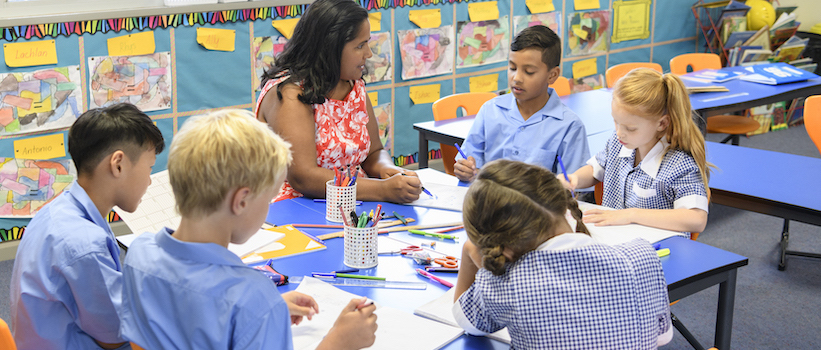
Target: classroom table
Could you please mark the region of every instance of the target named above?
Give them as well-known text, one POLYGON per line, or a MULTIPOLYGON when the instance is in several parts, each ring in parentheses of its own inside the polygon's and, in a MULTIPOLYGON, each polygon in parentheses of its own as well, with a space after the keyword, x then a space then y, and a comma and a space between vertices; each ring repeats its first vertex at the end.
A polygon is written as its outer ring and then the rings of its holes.
POLYGON ((821 254, 792 251, 787 250, 789 239, 789 220, 821 226, 821 203, 818 199, 818 174, 821 174, 821 159, 777 152, 729 145, 706 141, 707 160, 719 168, 712 172, 709 183, 712 193, 711 202, 774 216, 785 219, 781 240, 779 270, 786 268, 786 255, 792 255, 816 258, 821 258, 821 254))
MULTIPOLYGON (((719 285, 719 296, 716 322, 715 345, 722 349, 730 348, 737 269, 749 263, 745 257, 681 237, 677 236, 660 241, 663 248, 670 248, 671 254, 661 259, 671 300, 677 300, 712 286, 719 285)), ((313 272, 324 272, 347 268, 343 264, 343 238, 326 239, 327 250, 282 258, 274 261, 276 270, 287 275, 309 275, 313 272)), ((366 296, 381 304, 412 313, 414 309, 440 296, 448 289, 440 284, 429 283, 426 290, 411 290, 353 287, 340 287, 352 293, 366 296)), ((266 221, 276 225, 297 223, 332 224, 324 219, 325 205, 303 197, 272 203, 266 221)), ((387 277, 398 280, 428 282, 414 272, 415 263, 410 259, 399 256, 380 256, 378 267, 359 271, 363 274, 387 277)), ((396 211, 400 214, 426 224, 462 220, 460 212, 385 203, 381 203, 385 212, 396 211)), ((507 349, 509 345, 488 338, 463 335, 443 349, 507 349)), ((437 251, 458 256, 466 236, 464 230, 456 232, 460 239, 456 242, 446 240, 437 242, 437 251)), ((392 232, 390 236, 405 242, 418 245, 429 240, 404 232, 392 232)), ((456 273, 436 273, 437 277, 456 283, 456 273)), ((303 228, 307 232, 316 235, 328 233, 328 229, 313 229, 303 228)), ((377 203, 365 202, 358 210, 374 208, 377 203)), ((281 292, 295 290, 296 285, 279 286, 281 292)))
MULTIPOLYGON (((731 91, 725 92, 710 92, 691 94, 690 99, 692 108, 700 113, 705 118, 712 116, 735 112, 766 104, 819 94, 821 94, 821 77, 805 81, 778 85, 770 85, 757 83, 736 79, 721 83, 714 84, 724 86, 731 91)), ((689 80, 683 80, 686 86, 689 80)))

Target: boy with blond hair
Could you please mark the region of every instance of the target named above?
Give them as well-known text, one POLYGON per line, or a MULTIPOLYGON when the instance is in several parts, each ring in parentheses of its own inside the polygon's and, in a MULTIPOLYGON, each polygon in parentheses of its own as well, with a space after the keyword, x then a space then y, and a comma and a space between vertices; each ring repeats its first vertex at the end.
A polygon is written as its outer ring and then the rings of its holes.
MULTIPOLYGON (((298 324, 306 316, 309 320, 319 309, 312 297, 296 292, 278 293, 273 282, 258 271, 244 265, 241 260, 227 249, 229 243, 241 244, 257 231, 266 218, 269 204, 282 184, 291 159, 290 145, 245 110, 225 110, 189 120, 175 137, 171 146, 168 164, 169 178, 182 219, 177 231, 166 228, 155 234, 142 234, 131 244, 124 267, 123 317, 121 330, 124 338, 146 349, 190 348, 202 349, 292 349, 290 323, 298 324)), ((365 306, 365 299, 352 299, 318 349, 357 349, 371 345, 375 341, 376 318, 374 305, 365 306)))

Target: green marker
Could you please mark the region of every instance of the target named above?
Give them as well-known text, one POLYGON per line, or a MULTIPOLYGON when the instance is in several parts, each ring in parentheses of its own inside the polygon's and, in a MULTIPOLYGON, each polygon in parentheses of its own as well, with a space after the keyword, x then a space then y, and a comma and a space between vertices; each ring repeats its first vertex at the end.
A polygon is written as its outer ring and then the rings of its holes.
POLYGON ((425 236, 434 237, 442 239, 456 239, 456 235, 445 234, 431 233, 423 231, 417 230, 407 230, 412 234, 413 234, 425 236))

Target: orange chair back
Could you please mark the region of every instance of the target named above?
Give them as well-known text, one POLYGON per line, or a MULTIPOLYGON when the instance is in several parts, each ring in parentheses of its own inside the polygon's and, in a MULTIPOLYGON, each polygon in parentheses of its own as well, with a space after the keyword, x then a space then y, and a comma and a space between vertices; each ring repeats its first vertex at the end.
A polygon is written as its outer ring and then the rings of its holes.
POLYGON ((612 66, 606 70, 605 76, 608 87, 612 88, 618 80, 625 75, 630 71, 636 68, 648 68, 653 69, 661 73, 663 72, 661 64, 650 62, 630 62, 628 63, 624 63, 612 66))
POLYGON ((722 68, 721 58, 717 55, 712 53, 691 53, 687 54, 684 54, 673 57, 670 61, 670 68, 672 73, 679 75, 686 74, 688 66, 692 68, 692 71, 696 71, 704 69, 718 69, 722 68))
POLYGON ((571 89, 570 84, 568 79, 560 75, 557 80, 550 86, 554 88, 557 95, 561 97, 561 96, 565 96, 571 94, 571 89))
POLYGON ((132 348, 132 350, 145 350, 145 349, 136 344, 132 342, 129 342, 132 348))
MULTIPOLYGON (((432 104, 432 109, 435 122, 436 121, 446 120, 456 118, 458 109, 461 108, 465 109, 464 116, 473 115, 477 114, 481 106, 489 100, 497 96, 494 92, 484 92, 482 93, 464 93, 447 96, 439 99, 432 104)), ((454 168, 455 158, 458 152, 453 145, 440 144, 440 147, 443 163, 446 173, 453 175, 454 173, 453 166, 454 168)), ((428 155, 419 155, 421 157, 428 155)))
POLYGON ((808 134, 820 152, 821 152, 821 95, 807 97, 804 103, 804 123, 808 134))
POLYGON ((0 349, 16 350, 17 348, 13 338, 12 334, 8 325, 4 320, 0 319, 0 349))

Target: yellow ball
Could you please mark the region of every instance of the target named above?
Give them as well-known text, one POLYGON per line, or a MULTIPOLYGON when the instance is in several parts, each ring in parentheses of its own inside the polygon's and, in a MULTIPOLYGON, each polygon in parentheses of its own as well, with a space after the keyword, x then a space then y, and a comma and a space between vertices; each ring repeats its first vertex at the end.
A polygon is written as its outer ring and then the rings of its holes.
POLYGON ((775 20, 775 10, 770 2, 763 0, 747 0, 746 5, 751 7, 747 14, 747 26, 748 30, 758 30, 766 25, 771 27, 775 20))

